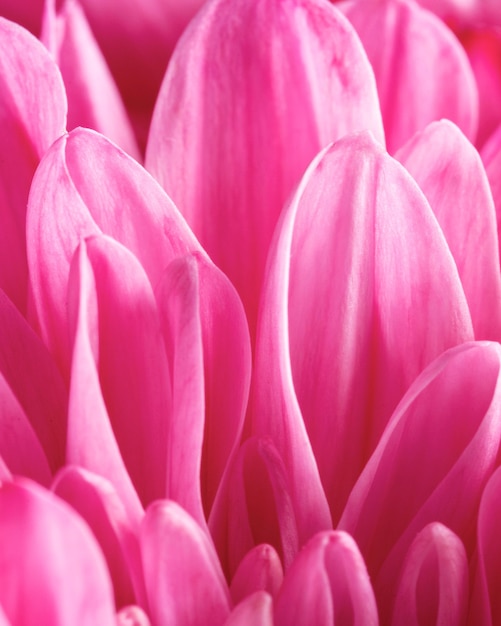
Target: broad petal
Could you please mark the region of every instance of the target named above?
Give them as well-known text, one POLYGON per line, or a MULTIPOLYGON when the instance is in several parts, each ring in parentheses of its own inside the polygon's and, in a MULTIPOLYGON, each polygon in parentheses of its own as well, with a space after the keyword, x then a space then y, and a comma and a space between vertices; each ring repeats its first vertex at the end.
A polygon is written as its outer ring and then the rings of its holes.
POLYGON ((412 175, 424 193, 439 222, 455 260, 468 302, 476 339, 501 340, 501 277, 499 261, 499 247, 496 220, 496 213, 488 180, 478 153, 454 124, 445 120, 431 124, 423 131, 415 136, 396 153, 396 157, 412 175))
POLYGON ((291 491, 302 542, 312 535, 314 516, 318 516, 321 497, 303 420, 332 512, 335 525, 351 489, 377 443, 386 424, 405 391, 425 366, 445 349, 472 338, 471 320, 458 273, 442 232, 426 200, 409 174, 366 134, 357 134, 335 143, 313 161, 281 219, 270 254, 261 304, 253 383, 252 428, 256 434, 268 434, 275 443, 291 477, 291 491))
POLYGON ((152 622, 158 624, 202 626, 223 624, 230 614, 230 601, 228 589, 214 548, 206 534, 184 510, 172 501, 161 501, 151 505, 147 511, 140 530, 140 539, 144 572, 152 622))
POLYGON ((400 578, 391 622, 393 626, 418 626, 422 624, 435 624, 439 626, 460 626, 466 623, 469 596, 468 563, 466 552, 461 540, 451 531, 440 523, 432 523, 424 528, 416 537, 408 551, 400 578))
POLYGON ((418 131, 423 129, 432 121, 446 118, 456 123, 470 140, 475 141, 478 124, 478 94, 474 76, 463 48, 445 24, 431 13, 419 7, 417 3, 407 0, 368 0, 363 2, 351 2, 344 4, 344 11, 356 30, 361 39, 375 73, 389 153, 393 153, 418 131))
POLYGON ((277 595, 283 581, 283 568, 278 554, 274 548, 268 544, 260 544, 249 551, 241 561, 232 579, 230 589, 232 600, 236 605, 246 597, 257 591, 265 591, 273 597, 277 595))
POLYGON ((378 626, 378 617, 376 603, 368 574, 362 557, 353 539, 345 532, 332 531, 320 533, 311 539, 298 555, 293 565, 286 575, 275 604, 275 626, 287 626, 292 623, 298 626, 307 626, 313 623, 317 626, 331 626, 335 624, 378 626))
POLYGON ((418 377, 398 406, 374 453, 352 491, 338 527, 351 533, 358 543, 366 561, 377 592, 382 621, 388 618, 392 598, 405 555, 417 533, 431 522, 442 522, 459 536, 470 557, 474 546, 473 532, 481 493, 496 463, 501 439, 501 348, 498 343, 472 342, 453 348, 437 359, 418 377))
POLYGON ((31 181, 39 160, 54 140, 65 132, 66 118, 66 97, 60 73, 54 61, 42 44, 24 29, 0 17, 0 44, 2 51, 0 62, 0 135, 2 139, 0 165, 0 217, 2 225, 0 232, 0 286, 24 315, 27 308, 28 282, 25 233, 26 207, 31 181))
POLYGON ((123 244, 132 251, 144 267, 152 285, 156 285, 164 269, 175 257, 193 251, 203 251, 170 199, 140 165, 99 134, 89 130, 76 129, 53 145, 38 168, 30 193, 27 222, 27 233, 30 273, 40 333, 66 375, 69 369, 70 355, 66 329, 66 296, 70 262, 80 241, 86 237, 104 232, 123 244))
POLYGON ((103 556, 89 529, 72 509, 49 492, 26 480, 0 485, 0 605, 11 623, 33 626, 43 623, 58 626, 65 626, 69 624, 114 626, 116 622, 113 601, 113 592, 103 556))
POLYGON ((260 626, 274 626, 273 613, 273 601, 271 596, 267 593, 263 591, 258 591, 248 597, 235 607, 227 621, 225 622, 225 626, 254 626, 258 624, 260 626))
POLYGON ((351 131, 368 128, 383 142, 383 133, 373 74, 353 29, 333 6, 317 0, 293 0, 289 2, 242 0, 216 0, 205 5, 190 25, 172 57, 158 99, 149 136, 146 159, 147 166, 175 201, 213 260, 230 278, 240 293, 250 321, 251 335, 254 331, 260 286, 270 239, 282 206, 309 162, 322 146, 351 131))

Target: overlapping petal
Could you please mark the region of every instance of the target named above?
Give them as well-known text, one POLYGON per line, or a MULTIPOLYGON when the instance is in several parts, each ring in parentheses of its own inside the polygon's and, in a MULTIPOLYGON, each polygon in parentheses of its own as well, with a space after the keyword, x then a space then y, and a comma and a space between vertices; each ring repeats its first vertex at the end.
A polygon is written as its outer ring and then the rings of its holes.
POLYGON ((248 596, 248 597, 235 607, 224 626, 252 626, 258 624, 261 626, 274 626, 273 613, 273 602, 271 596, 262 590, 248 596))
POLYGON ((257 591, 265 591, 273 597, 275 597, 281 586, 283 579, 283 568, 278 554, 274 548, 267 544, 260 544, 248 552, 241 561, 232 579, 230 588, 231 596, 235 604, 257 591))

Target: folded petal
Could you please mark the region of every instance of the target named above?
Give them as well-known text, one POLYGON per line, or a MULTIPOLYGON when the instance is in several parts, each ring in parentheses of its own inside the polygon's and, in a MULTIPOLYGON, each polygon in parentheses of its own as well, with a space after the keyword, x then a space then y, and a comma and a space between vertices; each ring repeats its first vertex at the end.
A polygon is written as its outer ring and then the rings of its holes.
POLYGON ((172 56, 157 102, 148 140, 146 164, 176 203, 213 260, 229 277, 238 289, 249 317, 252 335, 254 329, 260 285, 270 240, 281 208, 309 162, 321 147, 351 131, 369 128, 383 142, 383 133, 373 74, 353 29, 333 6, 317 0, 278 2, 274 0, 217 0, 206 3, 190 25, 172 56))
POLYGON ((263 591, 258 591, 248 597, 235 607, 227 621, 225 622, 225 626, 254 626, 258 624, 261 626, 274 626, 273 613, 273 602, 271 596, 267 593, 263 591))
POLYGON ((305 427, 336 524, 351 489, 377 443, 386 424, 405 391, 424 367, 445 349, 472 338, 471 319, 455 264, 438 223, 421 192, 404 168, 394 160, 366 133, 346 137, 322 152, 311 165, 281 218, 271 250, 261 303, 253 383, 252 428, 256 434, 268 434, 276 444, 291 478, 291 493, 302 541, 309 524, 310 537, 314 516, 318 514, 320 499, 305 427))
POLYGON ((26 480, 13 483, 4 483, 0 488, 0 605, 10 623, 34 626, 42 623, 57 626, 65 626, 69 624, 114 626, 116 622, 113 601, 113 591, 102 553, 87 526, 72 509, 49 492, 26 480))
POLYGON ((412 175, 424 193, 439 222, 455 260, 471 313, 476 339, 501 340, 501 277, 499 261, 499 248, 495 209, 488 180, 478 153, 454 124, 444 120, 430 124, 425 130, 417 134, 396 153, 396 157, 412 175))
POLYGON ((376 589, 382 620, 388 619, 391 603, 405 555, 417 533, 431 522, 442 522, 460 537, 470 557, 474 546, 474 529, 481 493, 496 463, 501 440, 501 347, 498 343, 472 342, 451 349, 433 362, 416 380, 398 406, 374 453, 350 495, 339 526, 353 535, 363 554, 376 589))
POLYGON ((236 605, 246 597, 257 591, 265 591, 273 597, 275 597, 280 588, 283 581, 283 568, 278 554, 274 548, 268 544, 260 544, 249 551, 241 561, 232 579, 230 589, 232 600, 236 605))
POLYGON ((387 142, 388 150, 392 153, 401 146, 416 132, 423 129, 432 121, 446 118, 456 123, 470 140, 475 140, 478 122, 478 94, 474 76, 463 48, 451 32, 442 21, 416 3, 408 0, 369 0, 362 2, 347 2, 344 11, 356 30, 361 39, 375 73, 387 142))
POLYGON ((275 604, 275 626, 287 626, 292 623, 298 626, 307 626, 313 623, 317 626, 331 626, 335 624, 351 625, 378 626, 378 617, 376 603, 368 574, 362 557, 353 539, 345 532, 332 531, 320 533, 312 538, 300 552, 285 578, 275 604))
POLYGON ((151 505, 147 511, 140 530, 140 539, 145 579, 152 622, 156 624, 203 626, 210 624, 216 626, 224 624, 230 612, 230 601, 228 589, 214 548, 207 535, 181 507, 172 501, 160 501, 151 505))
POLYGON ((391 623, 395 626, 405 625, 414 626, 421 624, 435 624, 439 626, 457 626, 466 623, 469 591, 468 576, 468 562, 465 549, 460 539, 446 527, 438 523, 432 523, 427 526, 416 536, 407 553, 399 583, 391 623))
POLYGON ((0 63, 0 135, 2 139, 0 157, 0 218, 2 225, 0 232, 0 286, 24 315, 26 313, 28 288, 25 229, 27 200, 31 181, 39 160, 54 140, 65 132, 67 106, 63 83, 56 64, 42 44, 23 28, 0 17, 0 45, 2 52, 0 63))

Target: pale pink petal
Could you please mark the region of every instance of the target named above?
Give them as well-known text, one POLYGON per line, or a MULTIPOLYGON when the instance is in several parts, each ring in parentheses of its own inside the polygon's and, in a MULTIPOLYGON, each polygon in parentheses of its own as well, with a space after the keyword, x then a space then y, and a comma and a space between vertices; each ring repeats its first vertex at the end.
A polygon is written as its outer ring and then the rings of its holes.
POLYGON ((312 624, 316 626, 331 626, 335 624, 342 624, 348 626, 378 626, 378 617, 376 603, 368 574, 362 557, 353 539, 345 532, 332 531, 320 533, 312 538, 298 555, 294 563, 286 575, 275 605, 275 626, 308 626, 312 624))
POLYGON ((291 478, 291 491, 301 542, 311 536, 321 500, 309 440, 314 453, 335 525, 350 491, 402 395, 422 369, 444 349, 472 338, 471 320, 457 270, 441 230, 427 202, 410 175, 365 133, 348 137, 332 145, 313 162, 282 216, 271 251, 261 304, 256 350, 253 388, 252 427, 254 432, 269 435, 279 450, 291 478))
POLYGON ((460 626, 465 624, 467 615, 469 590, 468 582, 468 562, 465 549, 460 539, 446 527, 438 523, 432 523, 424 528, 416 537, 408 551, 400 578, 391 623, 395 626, 419 626, 423 624, 434 624, 438 626, 460 626))
POLYGON ((10 471, 0 454, 0 482, 7 481, 11 481, 12 479, 12 475, 10 471))
POLYGON ((76 252, 69 283, 68 299, 70 327, 74 342, 68 422, 68 460, 109 478, 126 506, 134 500, 126 469, 144 505, 165 494, 167 435, 170 407, 168 366, 160 330, 160 323, 152 289, 142 267, 132 253, 109 237, 101 235, 86 239, 76 252))
POLYGON ((62 370, 67 373, 70 359, 66 325, 66 294, 70 263, 75 250, 82 239, 100 232, 110 235, 130 249, 137 257, 145 269, 154 287, 167 264, 177 256, 193 251, 201 251, 200 246, 169 198, 140 165, 99 134, 88 130, 76 129, 53 145, 41 163, 34 180, 29 199, 27 226, 30 274, 41 336, 57 358, 62 370))
POLYGON ((273 613, 273 601, 271 596, 267 593, 263 591, 257 591, 248 597, 235 607, 227 621, 225 622, 225 626, 274 626, 273 613))
POLYGON ((130 605, 120 610, 117 614, 117 626, 151 626, 151 623, 147 615, 141 608, 136 605, 130 605))
POLYGON ((445 120, 431 124, 423 131, 417 134, 396 153, 396 157, 412 175, 424 193, 439 222, 455 260, 467 299, 472 318, 476 339, 501 339, 501 276, 499 262, 499 248, 495 209, 488 180, 478 153, 454 124, 445 120))
POLYGON ((167 496, 177 501, 202 524, 206 522, 202 505, 208 514, 227 463, 240 438, 247 404, 251 365, 250 344, 247 325, 242 305, 234 289, 225 276, 201 255, 182 257, 170 264, 157 290, 157 300, 161 315, 163 332, 171 368, 174 418, 169 436, 169 461, 167 483, 167 496))
MULTIPOLYGON (((482 148, 481 155, 489 181, 496 210, 498 239, 501 234, 501 123, 496 130, 482 148)), ((501 249, 500 251, 500 260, 501 258, 501 249)))
POLYGON ((53 492, 72 506, 88 524, 99 543, 105 557, 114 588, 115 603, 118 608, 136 602, 145 602, 145 595, 137 533, 139 529, 137 522, 129 517, 113 486, 105 479, 75 466, 67 466, 56 476, 52 486, 53 492))
POLYGON ((206 4, 187 29, 172 57, 158 98, 148 141, 146 164, 173 199, 216 264, 228 275, 239 291, 248 315, 252 335, 255 325, 258 298, 268 247, 280 210, 309 162, 322 146, 351 131, 368 128, 382 141, 384 140, 373 75, 358 39, 345 18, 332 6, 321 0, 294 0, 287 2, 244 0, 216 0, 206 4))
POLYGON ((283 568, 278 554, 274 548, 268 544, 260 544, 249 551, 241 561, 232 579, 230 589, 232 599, 235 604, 241 601, 246 597, 257 591, 266 591, 273 597, 275 597, 281 586, 283 579, 283 568))
POLYGON ((27 199, 32 178, 40 158, 54 140, 65 132, 66 116, 66 98, 62 80, 56 64, 42 44, 23 28, 0 17, 0 45, 2 52, 0 59, 0 135, 2 139, 0 157, 0 215, 2 226, 0 230, 0 286, 24 315, 26 311, 28 294, 25 229, 27 199))
POLYGON ((74 624, 81 626, 112 626, 116 623, 112 588, 102 553, 87 526, 72 509, 51 493, 26 480, 6 484, 0 485, 0 604, 12 624, 26 626, 37 626, 44 624, 63 626, 74 624))
POLYGON ((181 507, 172 501, 160 501, 151 505, 147 511, 140 530, 140 539, 144 572, 152 624, 175 626, 188 624, 192 626, 223 625, 230 612, 230 601, 228 589, 214 548, 207 535, 181 507))
POLYGON ((382 620, 387 619, 391 601, 405 555, 417 533, 434 520, 443 523, 459 536, 470 557, 474 546, 474 525, 482 490, 495 465, 501 440, 501 423, 499 416, 501 409, 501 347, 498 343, 470 342, 452 349, 434 361, 416 380, 398 406, 374 453, 350 495, 339 526, 354 536, 365 558, 377 592, 382 620))
POLYGON ((299 547, 297 526, 291 500, 289 482, 284 465, 272 442, 264 439, 250 438, 243 444, 226 473, 209 519, 209 526, 223 567, 229 578, 233 577, 240 562, 253 547, 263 543, 271 544, 278 552, 285 568, 290 565, 296 554, 299 547))
POLYGON ((478 93, 473 73, 464 50, 453 34, 442 21, 410 0, 366 0, 362 2, 349 2, 342 6, 361 39, 375 73, 387 142, 388 150, 392 153, 401 146, 416 132, 423 129, 432 121, 446 118, 456 123, 470 140, 475 140, 478 122, 478 93))
POLYGON ((102 133, 136 159, 140 159, 139 151, 132 127, 117 87, 91 30, 80 4, 77 0, 65 0, 56 16, 50 1, 46 2, 42 40, 49 49, 58 63, 65 85, 68 101, 68 130, 81 126, 91 128, 102 133))

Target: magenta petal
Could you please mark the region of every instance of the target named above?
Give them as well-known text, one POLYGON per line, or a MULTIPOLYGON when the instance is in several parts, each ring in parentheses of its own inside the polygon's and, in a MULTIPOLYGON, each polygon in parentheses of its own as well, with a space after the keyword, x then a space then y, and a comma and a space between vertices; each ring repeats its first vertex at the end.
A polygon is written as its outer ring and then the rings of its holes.
POLYGON ((406 557, 400 579, 391 622, 393 626, 418 626, 422 624, 435 624, 439 626, 465 625, 467 616, 469 589, 468 561, 465 549, 460 539, 446 527, 438 523, 432 523, 424 528, 413 541, 406 557))
POLYGON ((115 439, 126 468, 144 505, 165 494, 167 435, 170 406, 169 373, 154 296, 145 272, 135 257, 124 247, 107 236, 96 236, 83 242, 75 255, 69 286, 69 316, 75 344, 73 354, 68 433, 69 460, 109 478, 124 502, 128 502, 132 495, 117 453, 115 439), (102 471, 106 466, 117 475, 115 479, 102 471), (117 478, 127 494, 118 487, 117 478))
POLYGON ((66 466, 56 477, 52 486, 54 493, 71 505, 88 524, 99 543, 105 557, 114 588, 115 603, 118 608, 138 601, 144 603, 145 597, 137 533, 139 529, 136 520, 132 520, 128 517, 124 507, 111 484, 103 478, 75 466, 66 466))
POLYGON ((228 589, 214 548, 207 535, 181 507, 172 501, 161 501, 151 505, 147 511, 140 530, 140 539, 144 572, 152 622, 158 624, 201 626, 223 624, 230 613, 230 601, 228 589))
POLYGON ((244 0, 217 0, 205 4, 180 41, 171 60, 158 98, 149 136, 146 158, 147 166, 174 200, 215 263, 228 275, 239 291, 248 315, 252 335, 254 330, 260 286, 270 240, 281 208, 311 159, 326 144, 354 130, 369 129, 383 142, 384 138, 373 75, 358 39, 347 21, 332 5, 316 0, 294 0, 287 2, 244 0))
POLYGON ((283 581, 283 570, 279 555, 273 547, 268 544, 260 544, 249 551, 241 561, 232 579, 230 589, 232 600, 236 604, 256 591, 266 591, 273 597, 275 597, 280 588, 283 581))
POLYGON ((488 180, 478 153, 454 124, 444 120, 429 125, 425 130, 415 136, 397 152, 396 157, 406 168, 417 182, 430 204, 444 233, 456 263, 469 305, 476 339, 501 339, 501 277, 499 263, 499 248, 495 209, 488 180))
POLYGON ((309 445, 310 441, 335 524, 350 492, 403 393, 426 365, 446 348, 473 338, 470 316, 455 264, 433 213, 411 176, 366 133, 344 138, 319 155, 311 165, 282 217, 271 249, 261 304, 253 384, 252 427, 256 434, 268 434, 275 443, 291 477, 291 490, 301 542, 316 531, 322 495, 309 445))
POLYGON ((271 596, 267 593, 263 591, 258 591, 248 597, 235 607, 227 621, 225 622, 225 626, 274 626, 273 613, 273 601, 271 596))
POLYGON ((201 251, 200 246, 173 204, 160 187, 140 165, 99 134, 88 130, 76 129, 52 146, 38 168, 30 193, 27 221, 27 234, 30 274, 41 337, 57 357, 63 372, 69 369, 69 349, 66 328, 66 295, 70 263, 76 248, 83 238, 102 232, 111 236, 131 250, 143 265, 152 285, 156 285, 166 265, 177 256, 193 251, 201 251))
POLYGON ((345 532, 331 531, 320 533, 312 538, 298 555, 294 563, 286 575, 275 604, 275 626, 286 626, 293 624, 297 626, 330 626, 334 624, 377 626, 378 618, 376 603, 368 574, 362 557, 353 539, 345 532))
POLYGON ((478 119, 478 95, 474 76, 463 48, 451 32, 442 21, 410 0, 367 0, 363 2, 346 3, 345 12, 361 39, 375 73, 388 147, 391 153, 401 146, 416 132, 423 129, 432 121, 446 118, 456 123, 471 141, 476 138, 478 119))
POLYGON ((0 487, 0 605, 11 623, 26 626, 49 624, 56 626, 66 626, 70 624, 115 626, 115 616, 112 587, 102 554, 87 526, 72 509, 49 492, 26 480, 4 484, 0 487))
POLYGON ((0 134, 1 138, 0 179, 0 217, 2 225, 0 232, 0 286, 24 315, 26 311, 27 297, 27 273, 25 232, 26 206, 31 181, 39 160, 54 140, 65 132, 66 116, 66 98, 60 74, 54 61, 42 44, 24 29, 0 17, 0 46, 2 50, 0 61, 0 134))

